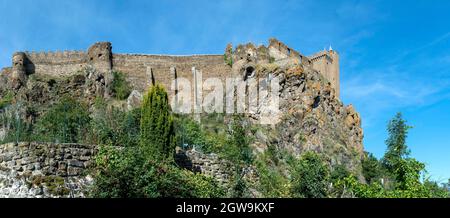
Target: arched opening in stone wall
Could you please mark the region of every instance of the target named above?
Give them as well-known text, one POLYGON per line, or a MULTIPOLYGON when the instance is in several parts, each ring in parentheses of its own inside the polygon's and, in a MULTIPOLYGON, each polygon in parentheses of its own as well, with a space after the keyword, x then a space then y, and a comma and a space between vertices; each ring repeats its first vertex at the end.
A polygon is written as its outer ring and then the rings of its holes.
POLYGON ((248 66, 245 70, 244 81, 245 81, 249 78, 253 77, 254 75, 254 71, 255 71, 254 67, 250 66, 248 66))

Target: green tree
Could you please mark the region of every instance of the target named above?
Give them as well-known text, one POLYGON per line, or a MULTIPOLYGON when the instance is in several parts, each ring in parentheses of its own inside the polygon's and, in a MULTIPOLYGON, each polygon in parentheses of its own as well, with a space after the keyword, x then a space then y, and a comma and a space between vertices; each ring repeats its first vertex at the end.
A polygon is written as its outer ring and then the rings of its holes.
POLYGON ((146 154, 157 160, 172 160, 175 148, 175 133, 173 121, 173 116, 172 116, 168 100, 168 95, 163 86, 157 84, 152 87, 144 97, 141 112, 141 120, 140 125, 141 129, 140 142, 143 149, 146 154))
POLYGON ((386 141, 388 148, 383 160, 382 165, 387 169, 389 174, 395 178, 395 183, 393 188, 385 189, 381 183, 374 180, 376 178, 385 173, 379 171, 380 167, 375 157, 369 155, 363 162, 363 172, 366 179, 370 180, 370 184, 360 184, 353 175, 340 180, 335 184, 334 189, 337 196, 352 197, 360 197, 407 198, 440 197, 448 197, 448 191, 437 185, 438 184, 427 179, 422 183, 421 176, 425 171, 425 165, 413 158, 408 157, 409 151, 405 143, 408 131, 411 127, 407 125, 399 112, 388 124, 389 137, 386 141))
POLYGON ((383 164, 390 173, 395 175, 395 169, 399 167, 397 166, 402 159, 407 158, 410 152, 406 144, 406 140, 408 132, 408 130, 413 127, 407 125, 407 121, 402 118, 402 115, 399 111, 393 119, 389 121, 387 128, 388 134, 388 138, 386 141, 387 146, 387 150, 383 158, 383 164))
POLYGON ((342 179, 351 175, 351 174, 347 168, 346 169, 345 165, 338 165, 334 166, 332 171, 331 172, 330 177, 331 181, 336 181, 340 179, 342 179))
POLYGON ((366 152, 365 156, 362 161, 362 172, 364 177, 368 183, 371 183, 383 177, 383 170, 381 164, 378 160, 372 153, 366 152))
POLYGON ((292 164, 291 162, 292 167, 291 174, 291 192, 294 197, 309 198, 323 198, 328 196, 328 189, 330 174, 328 167, 324 163, 320 157, 320 156, 315 153, 311 152, 306 152, 298 160, 294 160, 292 164))

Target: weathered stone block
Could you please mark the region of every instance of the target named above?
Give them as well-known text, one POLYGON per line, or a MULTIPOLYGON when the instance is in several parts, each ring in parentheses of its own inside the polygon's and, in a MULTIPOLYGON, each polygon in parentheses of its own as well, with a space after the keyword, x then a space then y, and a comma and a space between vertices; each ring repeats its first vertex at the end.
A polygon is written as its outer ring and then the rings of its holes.
POLYGON ((67 175, 70 176, 76 176, 80 175, 83 171, 83 169, 78 167, 73 167, 69 166, 67 169, 67 175))
POLYGON ((74 160, 69 160, 68 162, 68 166, 77 167, 84 167, 84 163, 82 161, 74 160))

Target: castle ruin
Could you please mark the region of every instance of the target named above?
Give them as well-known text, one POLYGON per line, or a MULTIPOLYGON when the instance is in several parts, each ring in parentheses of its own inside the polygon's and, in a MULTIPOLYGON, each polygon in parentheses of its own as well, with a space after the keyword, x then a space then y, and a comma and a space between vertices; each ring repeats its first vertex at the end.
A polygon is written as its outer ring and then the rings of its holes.
POLYGON ((33 74, 55 76, 66 76, 74 74, 88 67, 92 67, 100 72, 104 72, 106 85, 111 81, 111 71, 119 71, 125 73, 127 78, 136 90, 143 91, 154 81, 161 83, 170 91, 172 81, 177 77, 191 79, 196 77, 197 72, 202 71, 202 80, 209 78, 218 78, 224 80, 236 73, 250 75, 257 63, 296 63, 319 72, 328 80, 335 91, 335 95, 339 98, 339 56, 337 52, 332 50, 319 52, 310 56, 305 56, 276 39, 271 38, 267 47, 262 45, 257 47, 251 43, 237 46, 234 50, 232 46, 228 45, 224 54, 210 55, 192 55, 186 56, 164 55, 132 54, 121 54, 113 53, 111 42, 97 42, 86 51, 42 52, 17 52, 12 55, 12 67, 2 69, 1 73, 6 75, 12 83, 12 88, 18 88, 25 83, 28 76, 33 74))

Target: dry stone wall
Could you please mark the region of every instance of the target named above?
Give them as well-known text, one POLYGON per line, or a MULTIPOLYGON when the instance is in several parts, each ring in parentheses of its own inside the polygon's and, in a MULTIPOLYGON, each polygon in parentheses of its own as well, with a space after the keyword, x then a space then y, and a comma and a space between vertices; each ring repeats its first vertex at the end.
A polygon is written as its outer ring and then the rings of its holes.
POLYGON ((23 142, 19 143, 11 143, 0 145, 0 197, 28 198, 39 197, 85 197, 88 186, 92 184, 93 180, 88 174, 87 169, 91 166, 96 150, 95 146, 75 144, 58 144, 50 143, 23 142))
POLYGON ((220 184, 224 185, 228 184, 228 182, 232 174, 232 165, 227 161, 221 158, 216 154, 213 153, 209 154, 205 154, 196 150, 192 150, 182 151, 181 150, 176 153, 175 159, 178 165, 184 168, 192 171, 197 173, 201 173, 207 176, 210 176, 217 180, 220 184))

